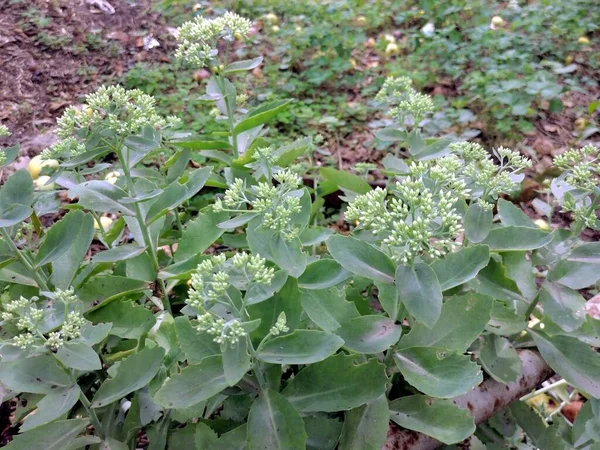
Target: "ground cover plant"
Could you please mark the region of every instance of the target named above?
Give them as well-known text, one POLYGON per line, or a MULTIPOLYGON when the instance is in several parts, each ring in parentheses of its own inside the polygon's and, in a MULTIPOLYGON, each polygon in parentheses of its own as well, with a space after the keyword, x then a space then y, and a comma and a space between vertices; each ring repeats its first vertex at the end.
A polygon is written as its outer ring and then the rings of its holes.
MULTIPOLYGON (((405 77, 390 77, 373 96, 387 120, 375 136, 387 146, 381 186, 372 186, 361 176, 332 167, 312 164, 323 143, 319 136, 299 138, 285 144, 266 131, 292 103, 290 99, 269 99, 252 106, 240 80, 264 62, 250 45, 241 53, 232 51, 248 38, 252 22, 231 12, 214 18, 199 17, 180 26, 177 56, 181 63, 210 74, 203 97, 214 122, 207 129, 184 131, 179 117, 162 117, 150 95, 118 86, 101 87, 77 107, 69 107, 57 122, 58 141, 26 170, 15 171, 0 189, 0 273, 2 313, 0 377, 4 401, 17 398, 13 421, 19 432, 6 448, 80 448, 339 449, 382 448, 392 424, 429 436, 450 447, 468 438, 474 448, 596 448, 599 444, 600 358, 597 353, 600 305, 595 289, 600 278, 600 243, 584 240, 587 231, 600 229, 597 212, 600 199, 598 149, 590 144, 556 156, 547 194, 548 214, 564 214, 569 226, 551 230, 548 223, 534 223, 510 198, 518 193, 531 160, 505 147, 489 149, 467 140, 428 138, 426 121, 435 111, 435 104, 405 77), (537 411, 521 401, 481 424, 454 400, 490 378, 510 390, 524 368, 523 351, 535 350, 561 379, 534 396, 556 389, 562 403, 552 411, 537 411), (583 405, 573 422, 560 412, 577 395, 583 405)), ((3 148, 1 165, 11 164, 19 149, 3 148)))

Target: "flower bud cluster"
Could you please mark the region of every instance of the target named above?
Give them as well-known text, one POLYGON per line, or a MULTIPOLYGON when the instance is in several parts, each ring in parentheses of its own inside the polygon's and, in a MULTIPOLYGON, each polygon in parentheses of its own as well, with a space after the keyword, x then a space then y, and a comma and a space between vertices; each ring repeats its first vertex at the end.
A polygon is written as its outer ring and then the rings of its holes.
POLYGON ((280 334, 280 333, 284 333, 289 331, 289 327, 285 324, 287 323, 286 316, 285 312, 281 312, 275 324, 271 327, 269 331, 271 335, 276 336, 280 334))
POLYGON ((236 14, 231 12, 227 12, 223 16, 212 19, 208 19, 204 17, 197 17, 195 20, 184 23, 178 30, 178 39, 180 43, 176 51, 176 58, 185 62, 198 68, 206 67, 214 64, 218 54, 217 43, 218 39, 223 39, 227 41, 232 41, 236 38, 246 38, 252 25, 251 21, 236 14))
POLYGON ((239 320, 235 319, 228 321, 226 321, 207 312, 207 313, 198 316, 196 328, 197 330, 206 332, 214 336, 214 342, 227 345, 234 346, 238 343, 241 338, 246 336, 247 334, 239 320))
POLYGON ((11 134, 8 128, 4 125, 0 125, 0 137, 7 137, 11 135, 11 134))
POLYGON ((412 85, 412 80, 406 77, 391 77, 386 79, 381 89, 375 98, 376 101, 387 104, 390 108, 388 113, 393 116, 402 124, 408 121, 412 122, 413 126, 418 125, 423 118, 434 110, 433 102, 430 97, 415 90, 412 85))
POLYGON ((301 176, 289 169, 283 169, 274 174, 273 178, 279 183, 275 187, 269 182, 261 182, 247 189, 244 181, 240 179, 235 179, 231 186, 226 191, 222 200, 218 199, 213 206, 215 211, 241 212, 243 207, 251 207, 253 211, 263 214, 262 226, 280 232, 286 240, 290 240, 297 236, 298 230, 292 222, 293 216, 301 211, 300 199, 303 193, 298 190, 302 182, 301 176))
POLYGON ((120 86, 101 86, 97 91, 86 96, 85 103, 82 108, 69 107, 57 121, 57 134, 62 140, 44 152, 43 159, 50 159, 62 156, 72 157, 85 152, 85 147, 75 137, 84 132, 110 132, 118 139, 137 134, 146 126, 157 128, 176 125, 180 122, 175 118, 164 119, 156 112, 155 99, 138 89, 128 90, 120 86))

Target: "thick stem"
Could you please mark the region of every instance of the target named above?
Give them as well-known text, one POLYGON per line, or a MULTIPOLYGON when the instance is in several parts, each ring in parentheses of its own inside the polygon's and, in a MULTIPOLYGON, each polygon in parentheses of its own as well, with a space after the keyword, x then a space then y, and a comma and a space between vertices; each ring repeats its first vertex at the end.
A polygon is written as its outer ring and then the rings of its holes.
POLYGON ((30 271, 31 271, 40 289, 48 291, 49 290, 46 281, 34 267, 28 257, 21 251, 17 247, 8 233, 5 228, 0 228, 0 233, 8 245, 11 249, 17 256, 20 260, 23 265, 30 271))
POLYGON ((528 321, 531 315, 535 309, 540 300, 540 296, 538 291, 538 293, 531 303, 529 305, 525 313, 525 319, 528 321))
MULTIPOLYGON (((158 273, 160 269, 157 254, 155 249, 146 223, 143 216, 138 202, 134 202, 133 205, 135 212, 137 222, 141 232, 155 272, 157 275, 157 280, 163 295, 163 307, 170 313, 172 312, 164 280, 158 278, 158 273)), ((130 196, 135 197, 136 193, 135 186, 128 165, 127 161, 124 157, 123 153, 122 146, 118 146, 115 150, 120 161, 127 183, 130 196)))
POLYGON ((101 439, 103 439, 106 437, 105 434, 104 429, 93 408, 91 408, 91 404, 84 393, 80 392, 79 398, 82 404, 86 410, 94 427, 96 432, 101 439))
POLYGON ((229 95, 226 91, 225 78, 219 74, 217 78, 220 89, 226 106, 229 126, 230 132, 232 139, 232 146, 233 154, 234 158, 239 158, 239 153, 238 146, 237 135, 234 130, 234 121, 233 110, 230 102, 229 95))
MULTIPOLYGON (((491 379, 487 379, 480 385, 468 393, 453 399, 452 402, 457 406, 468 410, 476 424, 483 422, 522 397, 551 376, 553 373, 551 369, 537 352, 529 350, 520 350, 519 355, 522 365, 521 372, 516 381, 505 385, 491 379)), ((442 445, 442 443, 427 435, 393 425, 389 430, 387 441, 381 450, 432 450, 442 445)))

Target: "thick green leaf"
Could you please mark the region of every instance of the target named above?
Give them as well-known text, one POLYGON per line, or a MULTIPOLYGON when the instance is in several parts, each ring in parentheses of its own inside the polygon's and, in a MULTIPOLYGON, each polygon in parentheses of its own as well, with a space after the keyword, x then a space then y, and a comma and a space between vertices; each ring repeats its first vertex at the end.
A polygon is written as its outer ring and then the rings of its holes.
POLYGON ((371 245, 361 240, 348 236, 334 235, 329 238, 326 243, 330 253, 337 262, 343 267, 351 272, 364 277, 389 283, 394 282, 395 266, 391 259, 386 255, 371 245))
POLYGON ((397 125, 393 125, 388 127, 376 130, 373 133, 377 139, 386 142, 393 142, 404 141, 406 138, 406 132, 399 129, 397 125))
POLYGON ((175 318, 175 327, 177 336, 181 350, 185 353, 187 361, 191 364, 198 363, 206 357, 219 354, 220 352, 219 345, 214 342, 214 337, 208 333, 200 332, 193 328, 188 317, 184 316, 175 318))
POLYGON ((106 181, 92 180, 76 185, 69 189, 68 194, 69 198, 73 199, 78 197, 78 204, 87 209, 98 212, 113 213, 134 216, 136 212, 128 206, 125 205, 120 201, 128 197, 127 193, 121 188, 106 181))
POLYGON ((553 282, 545 281, 539 294, 544 313, 548 315, 550 319, 567 332, 571 332, 581 327, 586 320, 585 307, 586 300, 577 292, 565 286, 553 282))
POLYGON ((275 364, 310 364, 322 361, 333 354, 344 345, 344 341, 337 336, 326 332, 315 330, 295 330, 294 332, 283 336, 279 336, 268 340, 259 346, 257 350, 257 358, 265 362, 275 364))
POLYGON ((507 201, 503 199, 498 199, 498 213, 500 217, 501 221, 504 226, 521 226, 533 228, 537 228, 535 224, 531 220, 522 210, 511 202, 507 201))
POLYGON ((140 255, 146 251, 146 247, 142 247, 137 244, 126 244, 124 245, 118 246, 96 254, 93 256, 92 261, 97 263, 104 262, 115 262, 124 261, 133 258, 140 255))
POLYGON ((377 297, 383 309, 388 315, 392 319, 395 321, 402 321, 406 312, 405 308, 398 295, 398 291, 395 285, 388 284, 381 282, 376 282, 375 284, 378 292, 377 297))
POLYGON ((511 251, 530 250, 537 249, 546 245, 552 241, 553 237, 550 233, 537 229, 521 226, 506 226, 492 229, 487 236, 482 242, 482 244, 488 245, 491 251, 511 251))
POLYGON ((112 327, 109 333, 126 339, 137 339, 144 335, 157 321, 151 311, 130 300, 122 300, 113 302, 88 314, 87 318, 94 323, 112 323, 112 327))
POLYGON ((321 411, 332 412, 351 409, 374 400, 385 392, 385 387, 388 381, 384 366, 375 359, 371 359, 364 363, 356 365, 352 356, 338 354, 318 363, 310 365, 301 370, 290 382, 282 393, 297 409, 304 413, 321 411))
POLYGON ((244 337, 235 345, 228 345, 222 349, 223 369, 226 380, 231 387, 238 383, 251 368, 252 364, 248 350, 248 337, 244 337))
POLYGON ((307 436, 302 418, 299 413, 287 399, 276 391, 267 389, 261 392, 252 405, 248 418, 248 450, 305 450, 307 436))
POLYGON ((348 172, 336 169, 332 167, 323 167, 319 169, 320 174, 329 182, 341 189, 353 192, 357 194, 364 194, 370 192, 372 188, 364 178, 348 172))
POLYGON ((16 225, 25 220, 31 215, 33 211, 31 207, 25 205, 17 204, 13 204, 0 211, 0 228, 5 228, 10 227, 16 225))
POLYGON ((321 289, 301 290, 301 297, 302 307, 312 321, 323 330, 332 332, 336 330, 344 323, 360 315, 354 303, 346 301, 344 291, 336 288, 329 288, 327 289, 321 289))
POLYGON ((436 275, 431 267, 423 263, 416 263, 412 266, 399 265, 396 271, 396 283, 399 298, 404 304, 409 313, 418 321, 430 328, 433 327, 440 317, 442 306, 442 292, 436 275))
POLYGON ((217 440, 209 445, 208 450, 245 450, 247 447, 247 426, 248 425, 244 424, 228 432, 221 435, 218 440, 217 440))
POLYGON ((472 418, 467 411, 454 405, 451 400, 439 399, 433 399, 423 395, 413 395, 400 398, 391 402, 389 406, 391 412, 390 416, 392 421, 404 428, 421 432, 447 444, 457 443, 465 439, 475 432, 475 426, 472 418))
POLYGON ((33 201, 34 190, 32 177, 27 170, 22 169, 13 173, 3 185, 0 190, 0 210, 4 210, 15 204, 27 206, 31 206, 33 201))
POLYGON ((278 270, 274 275, 270 284, 266 285, 259 283, 250 283, 245 295, 245 301, 247 305, 255 304, 267 300, 273 296, 276 292, 280 291, 287 281, 289 274, 284 270, 278 270))
POLYGON ((158 372, 162 364, 165 351, 160 347, 146 348, 124 359, 119 365, 116 376, 108 379, 104 381, 94 396, 92 403, 92 408, 97 408, 105 406, 114 402, 133 392, 138 390, 147 385, 158 372))
POLYGON ((195 150, 213 150, 218 149, 227 150, 231 149, 231 145, 225 141, 214 140, 192 139, 193 140, 179 141, 171 141, 170 143, 178 147, 195 150))
POLYGON ((44 354, 36 356, 30 357, 9 362, 4 362, 0 363, 0 379, 6 388, 15 392, 24 392, 42 394, 48 394, 52 393, 57 389, 70 387, 72 383, 68 374, 58 366, 57 362, 54 357, 48 354, 44 354))
POLYGON ((383 316, 373 315, 367 315, 354 318, 347 322, 342 324, 340 328, 334 331, 344 340, 344 347, 354 352, 368 354, 374 354, 382 352, 386 350, 397 343, 400 338, 402 329, 401 326, 395 324, 395 320, 383 316))
POLYGON ((34 414, 28 415, 20 428, 21 433, 45 424, 57 419, 63 415, 68 413, 79 399, 80 391, 78 384, 68 388, 57 390, 45 396, 42 400, 37 403, 37 409, 34 414))
POLYGON ((464 394, 483 381, 482 373, 479 366, 471 360, 470 356, 433 347, 413 347, 394 352, 394 359, 406 381, 425 394, 440 398, 451 398, 464 394))
POLYGON ((335 450, 337 444, 339 439, 343 424, 336 418, 330 418, 319 415, 313 416, 304 416, 303 418, 305 430, 307 435, 306 446, 306 450, 335 450))
POLYGON ((474 342, 484 329, 490 318, 490 313, 494 299, 490 297, 474 293, 469 293, 464 295, 451 297, 443 305, 440 319, 432 328, 428 328, 424 325, 417 323, 408 334, 403 337, 399 343, 399 348, 420 347, 436 347, 463 352, 474 342))
POLYGON ((483 345, 479 353, 478 359, 485 371, 495 380, 501 383, 507 384, 516 381, 521 371, 521 361, 516 351, 509 341, 505 338, 494 334, 489 334, 484 336, 483 345))
POLYGON ((203 359, 200 363, 187 366, 180 373, 174 374, 171 378, 167 380, 154 396, 154 401, 164 407, 171 409, 177 409, 189 407, 200 402, 208 399, 217 394, 229 386, 223 368, 222 355, 214 355, 203 359))
POLYGON ((66 342, 63 346, 59 348, 56 354, 56 358, 66 367, 83 371, 101 370, 102 366, 100 359, 95 350, 85 343, 76 341, 72 341, 70 342, 66 342))
POLYGON ((448 254, 445 258, 437 260, 431 265, 438 279, 442 292, 460 285, 472 279, 488 264, 489 258, 489 248, 484 245, 475 245, 475 246, 463 248, 457 252, 448 254))
POLYGON ((201 422, 196 423, 187 423, 184 428, 178 428, 169 434, 167 449, 170 450, 181 450, 206 449, 208 445, 217 440, 217 434, 207 425, 201 422))
POLYGON ((382 395, 376 399, 364 405, 346 412, 345 419, 339 445, 339 450, 380 450, 386 441, 389 424, 390 413, 386 396, 382 395))
POLYGON ((600 242, 585 242, 572 249, 570 253, 567 258, 570 262, 571 261, 596 264, 600 264, 600 242))
POLYGON ((571 384, 582 391, 588 393, 597 398, 600 398, 600 357, 591 347, 575 338, 567 336, 550 336, 538 330, 534 331, 530 331, 541 354, 544 359, 550 366, 554 370, 571 384))
POLYGON ((298 278, 298 284, 300 288, 320 290, 335 286, 347 280, 351 275, 349 271, 342 267, 339 263, 332 259, 322 259, 313 262, 307 265, 305 270, 302 275, 298 278))
POLYGON ((537 295, 538 289, 536 282, 536 275, 532 264, 525 251, 516 251, 510 252, 502 253, 502 261, 508 278, 514 280, 519 290, 528 302, 532 301, 535 297, 537 295))
POLYGON ((176 262, 181 262, 203 252, 208 248, 223 234, 224 230, 217 225, 228 218, 228 213, 224 212, 215 213, 211 207, 202 212, 192 221, 187 224, 179 242, 174 258, 176 262))
MULTIPOLYGON (((93 227, 94 221, 92 216, 81 211, 72 211, 57 222, 49 229, 35 259, 35 266, 39 267, 54 261, 71 249, 72 245, 82 245, 86 242, 77 238, 82 234, 87 235, 91 232, 93 237, 93 227)), ((87 245, 85 249, 87 252, 87 245)))
POLYGON ((506 302, 494 301, 491 312, 491 318, 485 329, 492 333, 502 336, 509 336, 520 332, 527 326, 523 315, 518 315, 513 307, 508 306, 506 302))
POLYGON ((277 114, 287 108, 291 100, 277 100, 272 102, 264 104, 254 110, 249 112, 247 116, 235 125, 234 129, 234 133, 239 134, 257 127, 264 124, 277 116, 277 114))
POLYGON ((229 74, 246 71, 254 69, 260 65, 263 61, 263 57, 262 56, 249 60, 245 60, 237 61, 226 66, 226 67, 223 73, 225 74, 229 74))
POLYGON ((86 419, 71 419, 52 422, 29 431, 21 435, 14 436, 14 440, 5 447, 8 450, 40 450, 40 444, 43 443, 43 450, 64 450, 70 447, 71 442, 81 433, 82 433, 90 422, 86 419))
POLYGON ((600 279, 600 265, 587 262, 582 262, 566 260, 561 260, 552 269, 548 274, 548 280, 552 281, 576 290, 583 289, 595 285, 600 279))
POLYGON ((491 296, 496 299, 517 301, 527 303, 522 295, 516 283, 511 279, 506 276, 506 270, 504 266, 492 258, 486 267, 479 272, 476 278, 470 281, 469 284, 474 290, 482 294, 491 296))
POLYGON ((481 207, 479 203, 473 203, 467 209, 464 220, 465 234, 466 238, 472 243, 480 243, 487 237, 490 232, 493 218, 493 214, 491 210, 487 210, 481 207))

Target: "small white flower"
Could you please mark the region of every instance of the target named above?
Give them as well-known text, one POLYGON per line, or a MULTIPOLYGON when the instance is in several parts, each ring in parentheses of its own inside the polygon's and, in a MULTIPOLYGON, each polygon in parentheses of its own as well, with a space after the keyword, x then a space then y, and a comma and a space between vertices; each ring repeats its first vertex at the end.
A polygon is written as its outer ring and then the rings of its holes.
POLYGON ((421 31, 424 36, 429 37, 433 36, 433 35, 435 31, 435 27, 433 23, 429 22, 421 28, 421 31))

